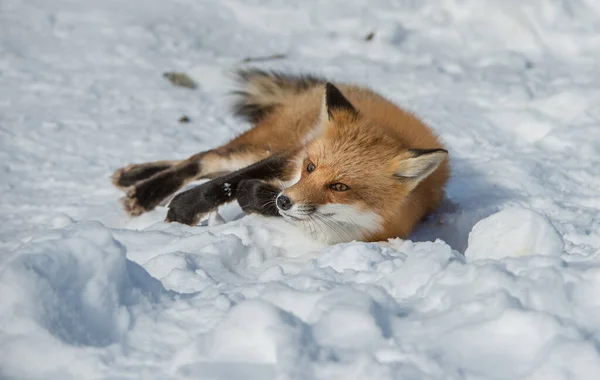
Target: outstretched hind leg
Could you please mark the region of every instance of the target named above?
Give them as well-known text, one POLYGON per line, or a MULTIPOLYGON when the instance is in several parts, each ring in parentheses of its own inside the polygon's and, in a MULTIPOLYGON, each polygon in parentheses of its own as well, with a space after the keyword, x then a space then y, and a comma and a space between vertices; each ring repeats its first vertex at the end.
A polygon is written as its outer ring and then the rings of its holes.
MULTIPOLYGON (((266 150, 247 146, 243 148, 229 149, 222 148, 200 153, 182 161, 176 163, 146 179, 136 182, 126 190, 126 195, 121 201, 126 212, 132 216, 136 216, 153 209, 165 199, 193 180, 204 178, 213 178, 237 170, 260 160, 269 154, 266 150)), ((148 170, 154 169, 151 166, 148 170)), ((140 172, 145 171, 140 168, 140 172)))
POLYGON ((249 166, 270 156, 276 152, 282 152, 289 151, 295 147, 295 140, 289 138, 289 132, 286 126, 274 123, 263 123, 256 126, 219 148, 197 154, 183 161, 165 161, 124 168, 113 175, 113 182, 119 187, 126 189, 126 196, 121 200, 126 211, 133 216, 139 215, 146 211, 150 211, 168 197, 193 180, 204 178, 215 178, 249 166), (150 176, 142 179, 146 175, 150 176))
POLYGON ((158 173, 171 168, 181 162, 174 160, 172 161, 160 161, 137 164, 131 164, 117 170, 113 174, 111 178, 113 185, 120 189, 124 190, 143 180, 147 179, 158 173))

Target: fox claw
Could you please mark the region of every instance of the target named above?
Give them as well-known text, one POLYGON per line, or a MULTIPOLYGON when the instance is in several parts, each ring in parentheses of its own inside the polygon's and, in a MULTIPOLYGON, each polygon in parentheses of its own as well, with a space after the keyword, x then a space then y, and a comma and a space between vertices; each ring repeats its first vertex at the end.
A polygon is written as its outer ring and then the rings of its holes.
POLYGON ((145 212, 145 208, 141 205, 136 197, 135 187, 131 187, 127 192, 126 196, 121 198, 121 203, 125 211, 131 216, 138 216, 145 212))

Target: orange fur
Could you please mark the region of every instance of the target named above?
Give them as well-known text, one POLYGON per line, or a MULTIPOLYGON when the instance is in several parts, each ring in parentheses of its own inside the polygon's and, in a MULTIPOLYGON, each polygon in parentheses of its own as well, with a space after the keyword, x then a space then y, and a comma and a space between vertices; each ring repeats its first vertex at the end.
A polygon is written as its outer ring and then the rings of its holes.
MULTIPOLYGON (((305 220, 278 210, 283 217, 310 224, 311 219, 307 211, 321 207, 328 210, 314 217, 330 216, 343 227, 331 226, 331 220, 323 221, 322 225, 336 233, 345 228, 351 232, 332 240, 339 241, 355 239, 373 241, 396 237, 407 237, 422 218, 439 206, 450 171, 446 152, 438 138, 423 121, 367 88, 343 83, 334 86, 318 78, 307 76, 293 76, 250 69, 238 72, 241 85, 235 111, 252 123, 253 127, 221 147, 194 155, 186 160, 132 165, 116 171, 112 182, 128 191, 123 201, 126 209, 132 216, 150 210, 165 197, 195 178, 213 178, 245 167, 275 154, 289 157, 287 166, 274 182, 280 185, 282 193, 296 207, 293 211, 304 212, 305 220), (312 163, 315 169, 309 172, 306 167, 312 163)), ((191 223, 201 216, 197 215, 182 222, 191 223)))
MULTIPOLYGON (((339 85, 340 90, 359 112, 359 116, 355 117, 343 111, 334 112, 334 120, 323 120, 322 132, 300 149, 301 166, 302 174, 299 181, 283 192, 294 201, 315 205, 332 203, 337 204, 350 204, 360 209, 375 211, 383 220, 381 229, 364 237, 368 241, 376 241, 394 237, 407 237, 419 221, 438 207, 443 197, 444 188, 450 173, 447 158, 442 162, 436 170, 411 190, 408 181, 393 177, 401 159, 409 157, 408 149, 443 149, 443 145, 428 126, 411 113, 403 110, 369 89, 348 85, 339 85), (343 192, 336 192, 329 189, 328 184, 341 182, 349 186, 351 190, 343 192), (318 168, 310 174, 305 170, 309 158, 318 168)), ((246 134, 240 136, 239 140, 253 140, 258 135, 274 152, 299 147, 319 124, 322 117, 323 87, 319 86, 293 97, 246 134)))

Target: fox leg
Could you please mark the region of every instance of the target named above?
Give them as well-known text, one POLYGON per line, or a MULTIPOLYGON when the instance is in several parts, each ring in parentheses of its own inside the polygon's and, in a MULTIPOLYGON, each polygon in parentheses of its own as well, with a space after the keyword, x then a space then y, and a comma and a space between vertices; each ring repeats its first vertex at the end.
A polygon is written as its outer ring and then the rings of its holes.
POLYGON ((151 173, 149 177, 136 181, 126 189, 126 195, 121 201, 125 210, 132 216, 137 216, 156 207, 160 202, 174 193, 188 183, 194 180, 204 178, 214 178, 249 165, 270 155, 269 151, 257 147, 230 143, 223 147, 194 155, 183 161, 161 161, 157 163, 134 165, 133 169, 127 170, 128 167, 118 170, 113 177, 113 183, 127 185, 129 179, 142 178, 142 174, 151 173))
POLYGON ((151 162, 139 164, 131 164, 117 170, 112 175, 111 179, 114 186, 120 189, 125 189, 162 171, 171 168, 182 161, 157 161, 155 162, 151 162))
POLYGON ((178 222, 190 225, 196 224, 203 215, 215 209, 222 204, 233 201, 237 198, 242 200, 241 205, 245 210, 270 215, 277 215, 275 204, 275 197, 279 193, 278 189, 260 180, 271 180, 284 179, 287 175, 289 158, 282 155, 274 155, 253 164, 205 183, 179 194, 171 201, 166 220, 170 222, 178 222))

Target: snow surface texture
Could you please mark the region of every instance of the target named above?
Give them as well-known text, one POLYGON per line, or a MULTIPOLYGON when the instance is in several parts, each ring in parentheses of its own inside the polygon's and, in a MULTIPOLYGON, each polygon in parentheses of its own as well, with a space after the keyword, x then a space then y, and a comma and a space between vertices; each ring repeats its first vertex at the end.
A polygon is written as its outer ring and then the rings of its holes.
POLYGON ((600 4, 594 0, 373 0, 369 1, 147 0, 4 0, 0 1, 0 211, 4 222, 0 228, 0 379, 486 379, 600 379, 600 106, 600 4), (351 243, 329 247, 307 240, 281 221, 252 216, 241 218, 237 205, 226 206, 203 227, 164 224, 165 207, 129 221, 108 178, 113 170, 129 163, 183 157, 220 144, 248 127, 228 114, 229 73, 245 57, 279 54, 288 58, 261 64, 365 83, 421 115, 439 132, 451 151, 454 176, 448 188, 448 203, 414 234, 412 241, 395 240, 379 244, 351 243), (166 71, 186 71, 201 84, 197 91, 172 87, 160 74, 166 71), (189 125, 176 122, 184 114, 191 118, 189 125))

